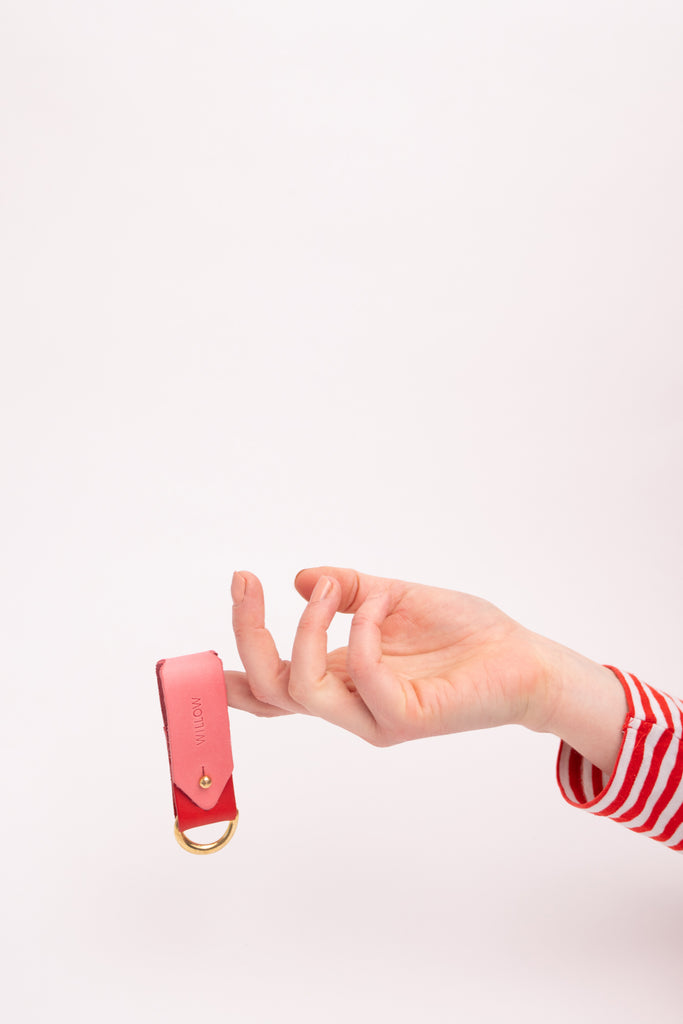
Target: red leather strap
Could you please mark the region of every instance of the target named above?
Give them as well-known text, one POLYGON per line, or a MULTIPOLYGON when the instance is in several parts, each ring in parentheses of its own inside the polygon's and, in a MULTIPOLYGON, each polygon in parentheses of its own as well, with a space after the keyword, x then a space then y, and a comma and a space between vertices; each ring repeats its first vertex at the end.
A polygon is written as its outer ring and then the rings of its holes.
POLYGON ((175 812, 181 832, 196 826, 234 820, 237 814, 232 776, 233 764, 227 703, 222 663, 215 651, 162 660, 157 663, 156 670, 168 752, 175 812), (211 782, 204 789, 200 784, 200 778, 211 782))
POLYGON ((228 781, 215 807, 208 812, 198 807, 177 787, 173 787, 174 805, 181 831, 201 825, 234 820, 237 814, 233 780, 232 776, 228 781))

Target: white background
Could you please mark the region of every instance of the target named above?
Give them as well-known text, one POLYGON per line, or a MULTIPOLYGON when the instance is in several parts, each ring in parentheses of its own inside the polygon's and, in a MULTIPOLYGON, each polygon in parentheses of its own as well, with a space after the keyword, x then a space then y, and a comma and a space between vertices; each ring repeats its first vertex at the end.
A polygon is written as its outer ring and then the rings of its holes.
MULTIPOLYGON (((534 630, 681 695, 682 474, 683 8, 678 0, 265 2, 3 0, 0 11, 3 531, 3 855, 2 1002, 14 1021, 377 1021, 680 1021, 683 888, 681 857, 612 823, 567 807, 554 783, 556 740, 510 728, 377 749, 316 719, 231 717, 241 824, 232 845, 216 857, 188 857, 174 844, 167 764, 154 670, 158 658, 215 648, 227 667, 240 668, 230 628, 231 571, 250 568, 265 582, 268 621, 286 658, 303 604, 291 585, 300 567, 332 563, 485 596, 534 630)), ((342 643, 349 620, 333 624, 331 644, 342 643)))

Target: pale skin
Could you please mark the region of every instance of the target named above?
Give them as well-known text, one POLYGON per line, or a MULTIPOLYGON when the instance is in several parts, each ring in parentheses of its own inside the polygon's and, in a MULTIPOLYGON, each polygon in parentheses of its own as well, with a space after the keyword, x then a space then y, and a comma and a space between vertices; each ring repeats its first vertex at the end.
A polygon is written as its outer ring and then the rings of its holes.
POLYGON ((363 574, 349 568, 318 567, 300 571, 294 585, 306 603, 297 628, 290 660, 282 660, 266 627, 263 589, 257 576, 247 571, 236 572, 232 580, 233 627, 244 672, 225 671, 229 705, 262 716, 302 713, 322 718, 381 748, 418 738, 511 724, 558 736, 609 775, 613 770, 620 748, 627 707, 621 684, 609 669, 521 625, 491 603, 465 593, 363 574), (327 630, 337 612, 351 615, 348 646, 327 652, 327 630))

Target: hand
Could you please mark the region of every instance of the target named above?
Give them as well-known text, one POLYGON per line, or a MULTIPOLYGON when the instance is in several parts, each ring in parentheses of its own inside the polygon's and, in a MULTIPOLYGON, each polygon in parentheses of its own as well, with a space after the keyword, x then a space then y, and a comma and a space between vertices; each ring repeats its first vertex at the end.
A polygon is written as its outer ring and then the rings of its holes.
POLYGON ((233 624, 238 650, 245 672, 225 672, 229 705, 265 716, 299 712, 318 716, 359 736, 376 746, 387 746, 416 738, 515 723, 542 730, 552 705, 544 659, 544 641, 485 600, 459 592, 361 574, 350 569, 328 568, 304 569, 296 578, 295 587, 308 602, 298 625, 290 661, 282 661, 265 626, 263 589, 257 577, 249 572, 236 573, 233 579, 233 624), (352 614, 348 646, 328 653, 326 632, 336 612, 352 614))

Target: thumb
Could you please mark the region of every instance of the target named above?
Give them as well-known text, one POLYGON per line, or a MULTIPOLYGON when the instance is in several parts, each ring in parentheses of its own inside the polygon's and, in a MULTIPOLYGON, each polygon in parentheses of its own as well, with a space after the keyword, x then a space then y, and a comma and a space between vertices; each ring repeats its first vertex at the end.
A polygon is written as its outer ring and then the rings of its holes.
POLYGON ((315 568, 307 568, 300 571, 295 578, 294 585, 299 594, 308 601, 317 581, 322 575, 334 578, 339 582, 341 589, 341 597, 338 611, 348 613, 355 613, 369 595, 385 588, 393 581, 389 579, 360 573, 353 569, 324 566, 315 568))

